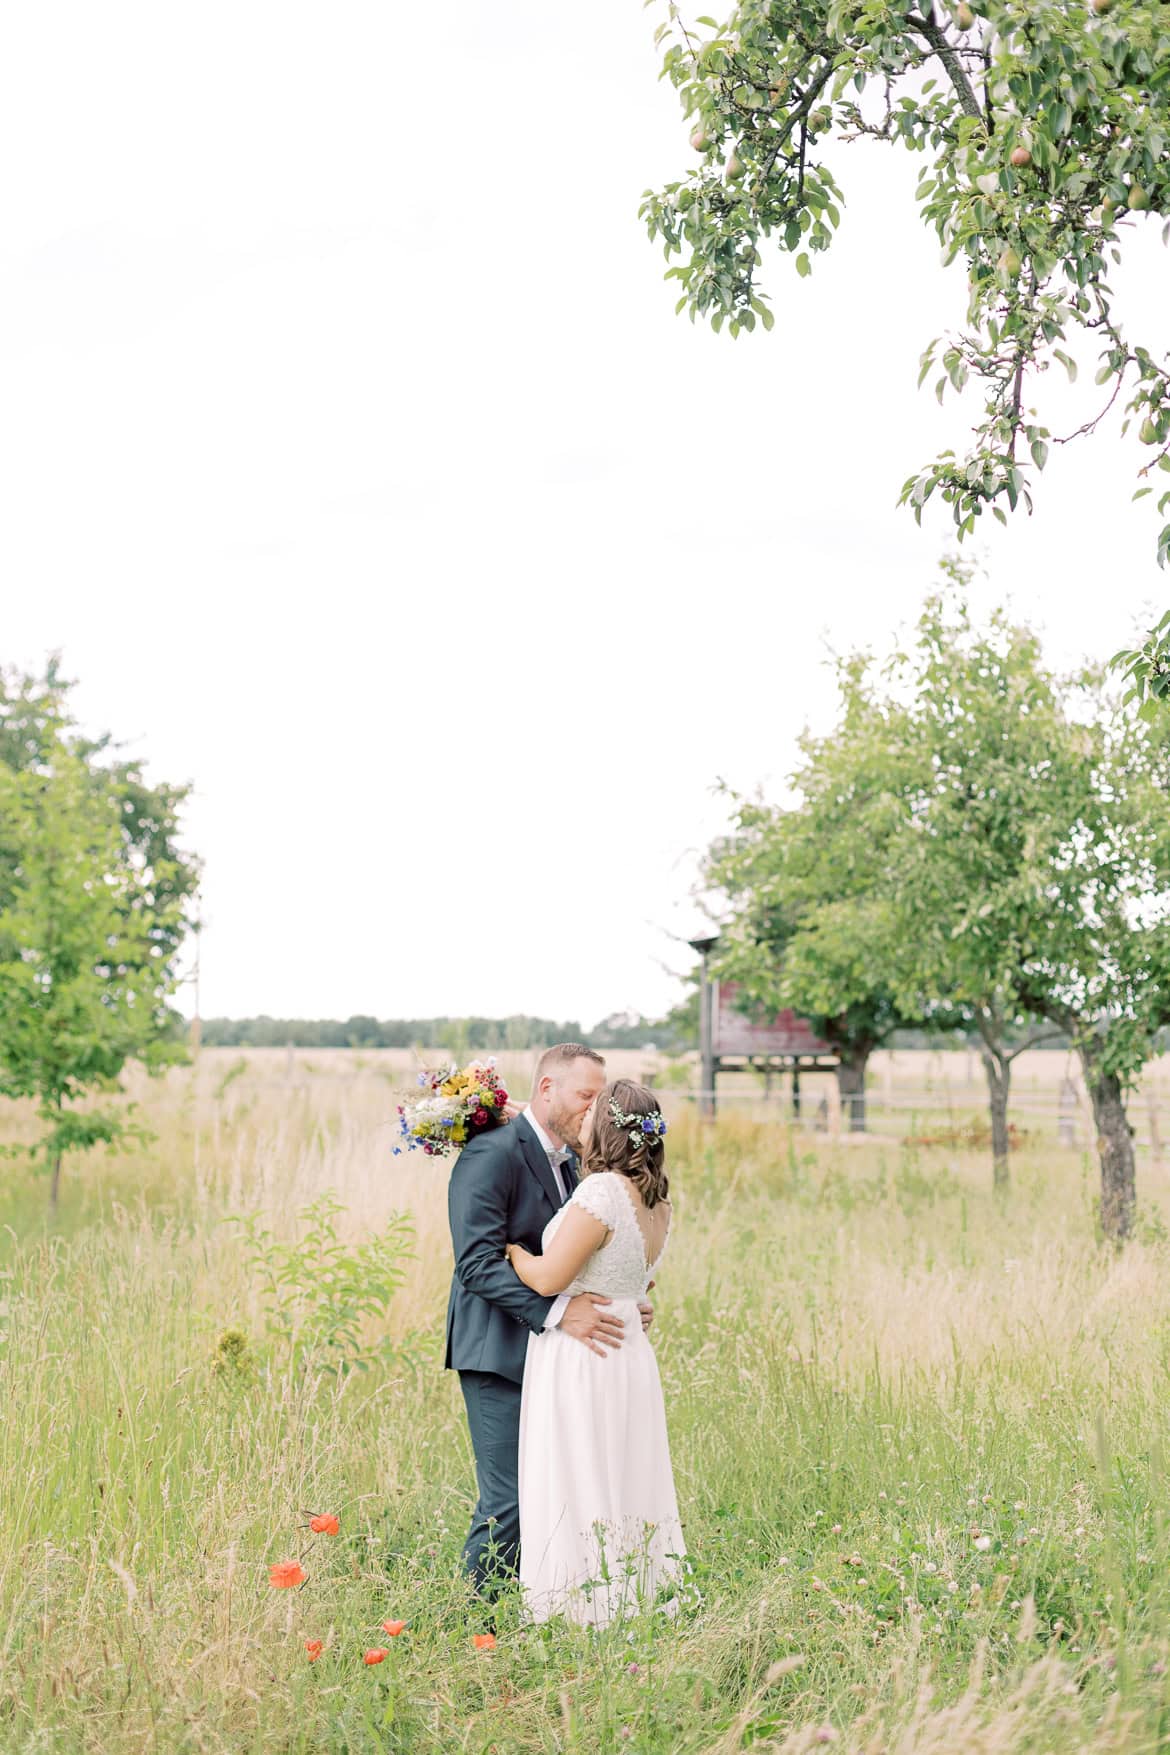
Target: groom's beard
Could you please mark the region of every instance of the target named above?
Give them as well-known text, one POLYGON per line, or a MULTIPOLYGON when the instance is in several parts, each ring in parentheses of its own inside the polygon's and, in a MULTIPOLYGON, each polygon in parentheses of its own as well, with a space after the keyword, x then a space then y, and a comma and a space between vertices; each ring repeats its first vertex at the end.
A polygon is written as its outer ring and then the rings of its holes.
POLYGON ((581 1149, 580 1132, 580 1118, 550 1109, 547 1126, 575 1153, 579 1153, 581 1149))

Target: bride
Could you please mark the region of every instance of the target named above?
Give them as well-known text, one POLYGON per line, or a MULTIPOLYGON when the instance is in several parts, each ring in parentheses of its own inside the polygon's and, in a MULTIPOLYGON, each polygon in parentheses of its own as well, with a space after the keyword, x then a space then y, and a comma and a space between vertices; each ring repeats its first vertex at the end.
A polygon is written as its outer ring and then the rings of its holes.
POLYGON ((650 1089, 621 1078, 603 1088, 584 1118, 580 1183, 544 1229, 541 1256, 509 1243, 507 1257, 522 1282, 543 1295, 590 1292, 606 1296, 625 1325, 621 1348, 601 1355, 554 1329, 529 1339, 522 1391, 519 1445, 520 1581, 528 1614, 539 1622, 556 1614, 601 1627, 624 1614, 653 1606, 661 1588, 679 1584, 685 1551, 673 1482, 661 1386, 654 1352, 644 1333, 638 1307, 665 1252, 672 1216, 664 1159, 666 1122, 650 1089))

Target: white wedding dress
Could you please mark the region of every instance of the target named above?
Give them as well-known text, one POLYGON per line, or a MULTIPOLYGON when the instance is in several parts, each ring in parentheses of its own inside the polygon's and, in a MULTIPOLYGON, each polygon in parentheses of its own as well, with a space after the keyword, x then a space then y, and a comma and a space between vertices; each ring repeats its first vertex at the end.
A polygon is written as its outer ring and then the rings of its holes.
POLYGON ((614 1171, 588 1174, 543 1231, 542 1248, 546 1249, 570 1206, 580 1206, 612 1231, 567 1290, 605 1295, 624 1324, 623 1345, 600 1356, 556 1328, 529 1339, 522 1393, 519 1446, 520 1578, 527 1615, 539 1622, 559 1613, 577 1622, 602 1626, 674 1594, 685 1552, 672 1474, 661 1385, 654 1351, 643 1330, 638 1305, 666 1250, 666 1237, 656 1260, 649 1264, 627 1179, 614 1171))

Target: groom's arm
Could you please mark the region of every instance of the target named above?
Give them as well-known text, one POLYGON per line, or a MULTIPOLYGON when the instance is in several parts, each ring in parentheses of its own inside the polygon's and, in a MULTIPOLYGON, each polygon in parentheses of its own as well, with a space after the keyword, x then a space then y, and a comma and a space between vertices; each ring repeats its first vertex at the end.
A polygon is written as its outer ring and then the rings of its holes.
POLYGON ((519 1280, 503 1254, 508 1240, 509 1171, 494 1145, 494 1136, 484 1136, 465 1147, 454 1167, 449 1184, 449 1219, 455 1258, 455 1274, 462 1286, 500 1308, 540 1335, 556 1300, 536 1294, 519 1280))

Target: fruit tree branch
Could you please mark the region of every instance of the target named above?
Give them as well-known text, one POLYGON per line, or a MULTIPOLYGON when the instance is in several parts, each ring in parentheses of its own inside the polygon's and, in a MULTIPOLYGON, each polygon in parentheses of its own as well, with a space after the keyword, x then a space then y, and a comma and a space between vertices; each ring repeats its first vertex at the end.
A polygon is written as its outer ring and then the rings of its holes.
POLYGON ((925 16, 910 14, 906 20, 911 28, 917 30, 938 56, 944 66, 965 113, 991 130, 990 118, 984 116, 978 97, 965 72, 954 48, 935 19, 932 7, 927 7, 925 16))

